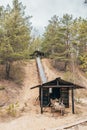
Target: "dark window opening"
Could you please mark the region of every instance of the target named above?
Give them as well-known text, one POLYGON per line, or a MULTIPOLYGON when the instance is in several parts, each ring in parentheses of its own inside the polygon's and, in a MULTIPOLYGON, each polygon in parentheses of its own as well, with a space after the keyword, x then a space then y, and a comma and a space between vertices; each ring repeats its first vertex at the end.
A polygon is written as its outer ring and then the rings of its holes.
POLYGON ((50 94, 50 98, 55 99, 57 98, 58 100, 60 97, 60 88, 52 88, 52 93, 50 94))

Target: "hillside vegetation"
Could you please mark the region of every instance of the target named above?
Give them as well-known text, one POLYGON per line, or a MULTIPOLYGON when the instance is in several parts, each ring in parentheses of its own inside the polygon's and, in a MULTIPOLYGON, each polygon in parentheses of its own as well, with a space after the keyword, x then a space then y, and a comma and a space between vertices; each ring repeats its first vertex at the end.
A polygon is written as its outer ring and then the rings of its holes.
MULTIPOLYGON (((25 81, 25 75, 26 73, 24 68, 25 68, 27 60, 29 62, 31 61, 31 57, 30 55, 36 50, 43 51, 45 55, 43 56, 52 60, 51 63, 52 67, 61 74, 62 72, 62 75, 58 75, 58 77, 62 77, 67 80, 74 82, 83 86, 86 86, 87 82, 86 80, 87 76, 87 19, 81 18, 82 17, 77 18, 73 18, 73 16, 68 14, 64 14, 60 19, 57 15, 54 15, 49 21, 49 23, 45 29, 43 36, 33 36, 31 32, 32 32, 32 28, 30 20, 31 16, 26 16, 25 13, 25 7, 22 3, 17 0, 13 0, 12 5, 14 6, 7 5, 6 7, 2 6, 0 6, 0 78, 1 82, 3 82, 3 85, 1 84, 0 88, 2 89, 6 86, 4 86, 4 80, 6 83, 11 82, 19 87, 17 88, 22 88, 23 84, 25 81), (78 82, 81 81, 83 82, 78 82)), ((29 70, 29 75, 32 78, 30 71, 29 70)), ((55 76, 56 75, 53 76, 53 80, 55 76)), ((34 69, 32 68, 31 72, 34 69)), ((1 106, 3 105, 1 102, 1 106)), ((31 66, 33 67, 32 63, 31 66)), ((7 94, 6 91, 5 94, 7 94)), ((49 62, 47 65, 48 66, 49 62)))
POLYGON ((1 78, 10 79, 16 79, 14 77, 10 77, 12 67, 11 67, 14 61, 18 61, 23 60, 30 59, 30 54, 32 54, 35 50, 39 50, 44 52, 45 53, 45 57, 50 58, 53 60, 53 66, 61 70, 66 71, 67 71, 68 66, 72 65, 72 72, 74 67, 75 69, 75 65, 78 65, 81 70, 85 72, 86 75, 87 73, 87 19, 81 18, 82 17, 77 18, 73 18, 73 16, 68 14, 65 14, 61 17, 57 17, 59 16, 55 15, 50 19, 48 24, 45 28, 45 30, 42 36, 33 36, 31 32, 32 32, 32 28, 30 20, 32 16, 26 16, 25 13, 25 7, 22 3, 17 0, 13 0, 12 5, 14 6, 7 5, 6 9, 4 6, 0 6, 0 64, 5 65, 5 69, 1 66, 3 70, 3 72, 5 76, 0 76, 1 78))
POLYGON ((58 69, 57 64, 61 63, 59 64, 63 65, 63 70, 65 71, 67 69, 67 65, 72 65, 72 69, 74 65, 78 65, 82 71, 83 70, 86 74, 87 72, 87 19, 81 18, 82 17, 77 18, 73 18, 73 16, 68 14, 64 14, 61 18, 56 15, 55 15, 49 20, 49 24, 45 27, 45 31, 42 38, 39 37, 34 39, 33 44, 31 46, 31 50, 34 51, 37 49, 38 49, 44 52, 46 57, 48 57, 54 60, 55 65, 58 69))
POLYGON ((9 4, 5 7, 0 5, 0 123, 0 130, 28 130, 26 129, 35 130, 42 130, 46 128, 51 128, 59 126, 57 125, 62 125, 68 122, 78 121, 77 120, 78 117, 87 115, 87 93, 85 89, 75 91, 75 115, 71 115, 71 101, 70 104, 70 108, 66 109, 65 116, 60 118, 60 113, 56 113, 57 117, 53 117, 51 111, 50 113, 50 108, 45 109, 43 115, 40 114, 39 93, 38 88, 31 90, 30 88, 40 84, 40 79, 37 68, 36 62, 31 55, 36 50, 44 52, 45 60, 43 57, 42 62, 45 73, 47 77, 48 81, 53 80, 58 77, 60 77, 68 81, 70 81, 85 87, 87 89, 87 19, 81 18, 82 17, 77 18, 73 18, 73 16, 69 14, 64 14, 61 18, 55 15, 48 21, 48 25, 46 26, 42 36, 37 36, 32 35, 33 28, 31 24, 31 16, 26 16, 25 9, 26 7, 18 0, 13 0, 11 7, 9 4))

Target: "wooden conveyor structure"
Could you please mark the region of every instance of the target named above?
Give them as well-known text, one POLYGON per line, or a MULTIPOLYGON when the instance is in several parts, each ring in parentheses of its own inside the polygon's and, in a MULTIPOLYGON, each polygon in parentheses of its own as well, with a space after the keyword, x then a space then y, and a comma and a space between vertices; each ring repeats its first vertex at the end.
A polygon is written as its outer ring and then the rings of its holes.
POLYGON ((31 53, 32 58, 35 58, 36 59, 37 69, 39 74, 40 80, 41 83, 38 85, 31 88, 31 89, 38 88, 39 88, 39 96, 41 111, 42 114, 43 112, 43 107, 47 107, 50 106, 50 99, 61 99, 63 102, 66 108, 69 108, 69 92, 71 89, 71 94, 72 110, 73 115, 74 113, 74 89, 83 89, 84 87, 73 83, 62 79, 59 77, 57 77, 57 78, 50 81, 48 81, 46 76, 44 68, 42 62, 41 58, 44 56, 44 53, 39 51, 35 51, 32 55, 31 53))

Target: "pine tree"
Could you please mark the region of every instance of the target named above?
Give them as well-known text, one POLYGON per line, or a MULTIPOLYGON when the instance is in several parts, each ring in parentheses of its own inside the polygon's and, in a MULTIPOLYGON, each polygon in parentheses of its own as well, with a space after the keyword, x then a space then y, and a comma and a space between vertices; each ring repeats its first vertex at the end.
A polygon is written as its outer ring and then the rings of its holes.
POLYGON ((24 11, 25 7, 22 4, 22 3, 17 0, 13 0, 13 5, 12 9, 8 4, 7 7, 4 11, 3 24, 4 35, 3 40, 1 43, 0 50, 1 59, 6 65, 6 78, 9 78, 10 68, 10 63, 14 61, 15 60, 19 60, 25 58, 29 57, 28 56, 28 48, 30 43, 31 37, 30 35, 31 31, 31 26, 29 21, 30 17, 31 16, 27 17, 25 16, 24 11), (7 71, 8 69, 8 73, 7 71))

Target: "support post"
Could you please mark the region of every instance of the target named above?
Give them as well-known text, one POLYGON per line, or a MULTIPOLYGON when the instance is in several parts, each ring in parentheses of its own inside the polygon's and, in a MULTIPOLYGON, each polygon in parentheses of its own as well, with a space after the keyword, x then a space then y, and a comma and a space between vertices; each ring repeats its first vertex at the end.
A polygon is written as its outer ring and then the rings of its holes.
POLYGON ((41 86, 41 114, 43 114, 43 86, 41 86))
POLYGON ((72 113, 74 114, 75 113, 74 110, 74 88, 72 86, 72 113))

